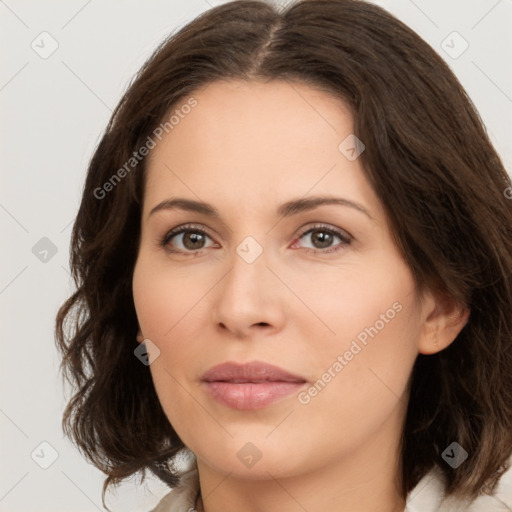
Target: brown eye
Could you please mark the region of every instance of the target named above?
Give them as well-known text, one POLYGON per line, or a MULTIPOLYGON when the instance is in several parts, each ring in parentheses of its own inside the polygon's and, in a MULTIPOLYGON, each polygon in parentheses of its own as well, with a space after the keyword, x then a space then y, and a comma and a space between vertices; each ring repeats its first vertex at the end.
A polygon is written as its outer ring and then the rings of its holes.
POLYGON ((189 231, 190 232, 185 232, 183 237, 182 242, 185 247, 190 250, 194 250, 201 249, 205 241, 205 235, 201 233, 189 231))
POLYGON ((324 248, 328 247, 332 244, 335 235, 325 230, 316 230, 311 232, 311 238, 313 245, 318 244, 315 248, 324 248))
POLYGON ((172 230, 161 240, 161 245, 167 250, 174 253, 192 253, 200 251, 205 248, 206 239, 211 237, 203 229, 192 227, 183 226, 183 227, 172 230))
POLYGON ((312 228, 302 233, 299 238, 301 239, 310 238, 312 247, 306 247, 310 252, 323 253, 327 253, 336 251, 351 243, 352 237, 343 231, 321 225, 312 228), (337 244, 333 246, 337 239, 341 240, 337 244), (323 250, 331 248, 331 250, 323 250))

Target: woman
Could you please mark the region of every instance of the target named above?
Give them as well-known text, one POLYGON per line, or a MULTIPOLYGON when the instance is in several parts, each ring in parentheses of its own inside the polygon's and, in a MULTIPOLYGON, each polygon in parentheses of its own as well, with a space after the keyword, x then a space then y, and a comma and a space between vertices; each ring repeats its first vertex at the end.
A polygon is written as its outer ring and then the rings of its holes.
POLYGON ((92 159, 72 237, 72 269, 78 290, 59 310, 56 328, 64 368, 77 389, 62 418, 65 431, 107 477, 103 489, 148 468, 173 489, 154 510, 345 511, 507 510, 495 487, 509 464, 512 448, 512 204, 507 195, 511 182, 466 93, 442 59, 412 31, 378 6, 356 0, 303 0, 280 11, 264 2, 232 2, 207 11, 163 43, 146 63, 118 105, 92 159), (426 483, 434 494, 430 505, 421 501, 426 483), (64 323, 74 314, 77 318, 69 332, 64 323), (177 466, 185 455, 186 473, 177 466))

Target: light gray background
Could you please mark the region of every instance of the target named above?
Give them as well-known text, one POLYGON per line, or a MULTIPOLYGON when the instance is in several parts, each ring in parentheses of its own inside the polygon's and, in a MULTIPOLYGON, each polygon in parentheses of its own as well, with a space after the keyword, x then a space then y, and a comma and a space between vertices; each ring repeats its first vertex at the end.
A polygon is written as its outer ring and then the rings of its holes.
MULTIPOLYGON (((87 164, 113 110, 131 78, 163 37, 210 7, 224 2, 209 0, 154 0, 146 2, 131 0, 76 0, 68 1, 0 0, 2 62, 0 80, 2 182, 0 191, 1 253, 0 295, 2 339, 0 423, 1 427, 0 510, 4 512, 102 511, 101 491, 104 475, 87 463, 61 431, 61 418, 68 392, 62 389, 53 337, 54 320, 57 309, 73 290, 69 274, 68 253, 71 228, 78 207, 87 164), (44 254, 46 236, 58 252, 44 254), (45 59, 40 54, 50 51, 53 38, 59 47, 45 59), (53 449, 59 456, 46 470, 39 465, 50 463, 53 449), (39 35, 46 30, 51 36, 39 35)), ((383 0, 376 2, 392 12, 421 35, 450 64, 477 107, 509 172, 511 168, 512 74, 510 65, 512 53, 512 0, 383 0), (451 32, 456 31, 470 44, 467 50, 455 59, 465 43, 451 32)), ((117 494, 107 493, 107 502, 112 510, 148 511, 168 489, 153 477, 144 488, 137 486, 134 478, 121 486, 117 494)))

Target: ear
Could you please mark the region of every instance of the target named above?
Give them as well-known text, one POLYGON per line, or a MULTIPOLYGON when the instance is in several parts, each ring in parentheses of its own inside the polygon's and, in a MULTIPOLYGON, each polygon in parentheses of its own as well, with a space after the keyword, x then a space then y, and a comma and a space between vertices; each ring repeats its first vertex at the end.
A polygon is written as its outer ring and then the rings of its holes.
POLYGON ((427 292, 424 297, 423 302, 423 314, 424 320, 418 345, 419 353, 427 355, 436 353, 442 351, 452 343, 467 323, 469 318, 470 310, 465 306, 460 304, 451 296, 444 292, 427 292))
POLYGON ((139 327, 136 338, 137 342, 142 343, 144 340, 144 338, 141 332, 140 328, 139 327))

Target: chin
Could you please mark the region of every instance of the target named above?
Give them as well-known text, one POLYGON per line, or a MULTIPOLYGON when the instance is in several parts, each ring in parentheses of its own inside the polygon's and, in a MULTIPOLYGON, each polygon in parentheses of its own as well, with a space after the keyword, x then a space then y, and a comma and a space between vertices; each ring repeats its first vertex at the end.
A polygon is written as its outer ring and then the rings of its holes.
POLYGON ((295 475, 303 462, 307 468, 307 460, 302 461, 294 457, 289 457, 290 449, 283 447, 280 449, 262 447, 260 442, 259 449, 257 443, 252 443, 248 440, 241 443, 235 443, 237 448, 231 447, 220 447, 220 453, 213 453, 210 451, 203 457, 199 451, 198 457, 206 464, 221 473, 230 474, 230 477, 251 480, 267 480, 273 477, 278 478, 287 478, 295 475))

